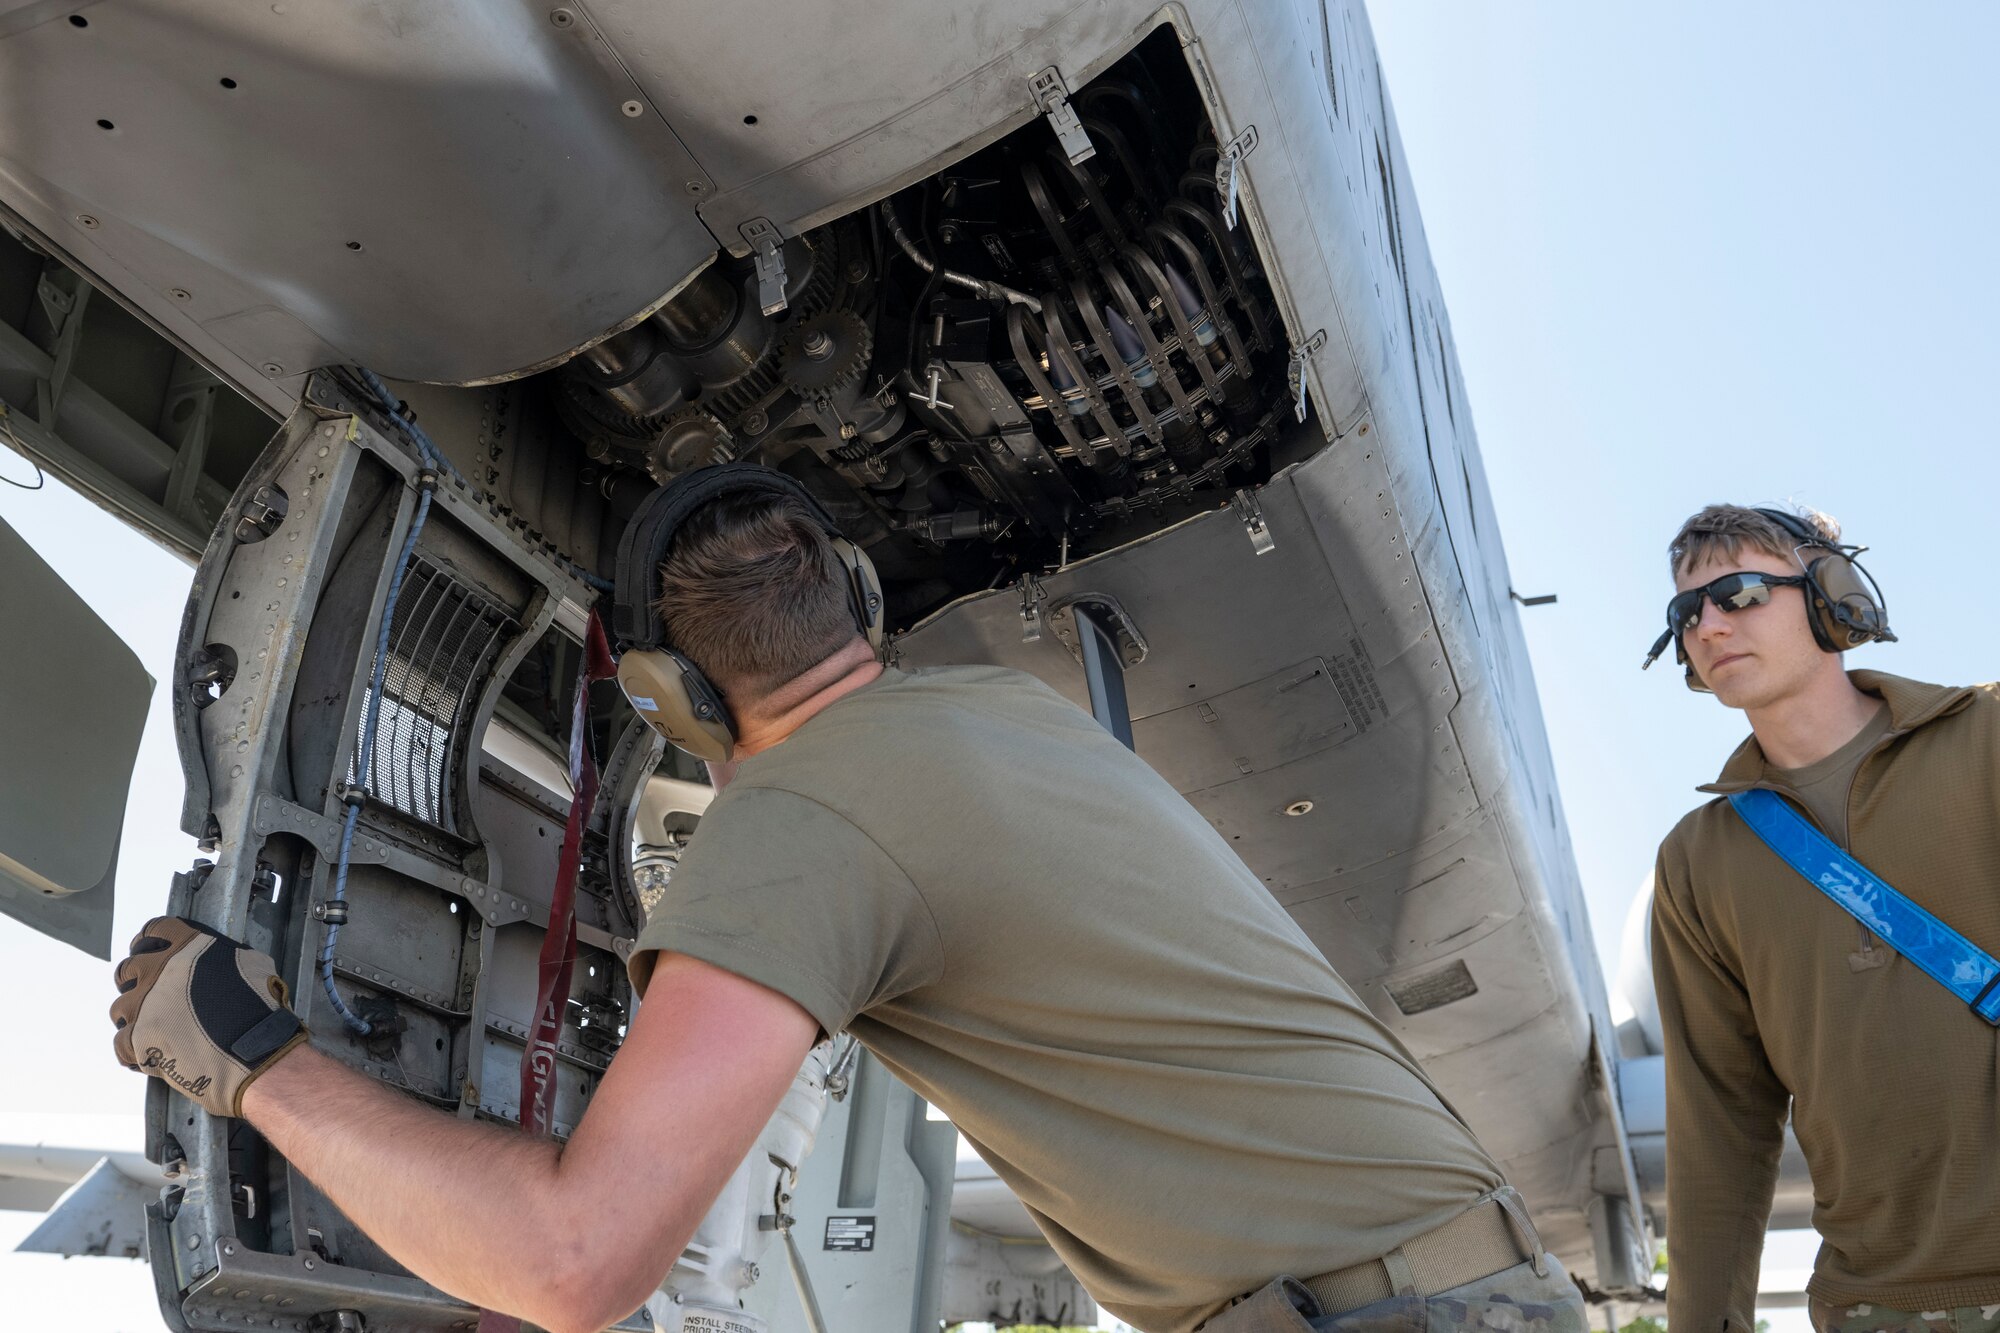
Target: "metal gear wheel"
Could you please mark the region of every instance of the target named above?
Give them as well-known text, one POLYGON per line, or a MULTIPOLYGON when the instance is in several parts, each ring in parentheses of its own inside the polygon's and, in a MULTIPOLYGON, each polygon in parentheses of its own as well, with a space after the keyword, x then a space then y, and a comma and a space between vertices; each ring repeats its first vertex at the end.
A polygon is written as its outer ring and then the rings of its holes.
POLYGON ((859 382, 872 357, 872 335, 867 322, 847 310, 829 310, 803 318, 792 327, 784 342, 779 371, 786 385, 804 397, 836 392, 859 382))
POLYGON ((656 482, 663 484, 682 473, 712 462, 728 461, 730 434, 712 415, 698 408, 682 408, 667 417, 648 449, 646 469, 656 482))

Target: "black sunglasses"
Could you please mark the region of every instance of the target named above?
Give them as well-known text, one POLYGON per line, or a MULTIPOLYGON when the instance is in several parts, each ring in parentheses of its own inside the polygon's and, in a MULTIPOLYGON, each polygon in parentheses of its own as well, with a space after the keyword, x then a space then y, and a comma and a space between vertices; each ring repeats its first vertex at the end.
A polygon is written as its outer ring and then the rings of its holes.
POLYGON ((1674 639, 1698 626, 1704 597, 1726 614, 1768 604, 1775 588, 1809 585, 1809 579, 1802 575, 1785 576, 1746 571, 1725 575, 1705 585, 1679 593, 1669 600, 1666 614, 1667 629, 1654 644, 1644 663, 1648 668, 1674 639))
POLYGON ((1667 621, 1670 632, 1683 633, 1696 627, 1700 618, 1702 601, 1705 597, 1723 612, 1733 612, 1770 603, 1773 588, 1804 586, 1809 580, 1802 575, 1781 576, 1757 572, 1738 572, 1723 576, 1705 585, 1679 593, 1670 600, 1667 610, 1667 621))

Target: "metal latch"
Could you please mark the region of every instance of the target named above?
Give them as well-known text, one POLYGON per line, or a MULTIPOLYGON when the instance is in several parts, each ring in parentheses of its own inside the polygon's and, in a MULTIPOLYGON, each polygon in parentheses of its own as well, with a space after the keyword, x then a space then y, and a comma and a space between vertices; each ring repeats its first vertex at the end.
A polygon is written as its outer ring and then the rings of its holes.
POLYGON ((1215 170, 1215 182, 1222 208, 1222 218, 1226 227, 1233 229, 1236 223, 1239 167, 1242 161, 1252 153, 1258 144, 1258 133, 1255 125, 1250 125, 1220 149, 1215 170))
POLYGON ((1093 157, 1096 150, 1075 109, 1070 105, 1068 89, 1057 67, 1050 65, 1030 77, 1030 88, 1035 104, 1045 115, 1070 163, 1076 165, 1093 157))
POLYGON ((1041 639, 1043 626, 1042 605, 1048 595, 1037 577, 1032 574, 1024 574, 1019 585, 1021 603, 1020 612, 1023 627, 1022 642, 1037 642, 1041 639))
POLYGON ((1302 423, 1305 419, 1307 408, 1307 385, 1305 376, 1306 362, 1326 344, 1326 332, 1322 329, 1317 331, 1303 343, 1295 346, 1289 356, 1287 366, 1287 383, 1294 407, 1295 419, 1302 423))
POLYGON ((787 308, 785 264, 782 247, 783 239, 777 227, 768 218, 758 218, 741 225, 740 234, 753 250, 761 311, 767 316, 779 314, 787 308))
POLYGON ((268 484, 259 487, 245 503, 233 532, 234 540, 240 544, 248 544, 264 540, 276 531, 288 513, 289 499, 280 488, 268 484))
POLYGON ((1275 540, 1269 529, 1258 497, 1252 490, 1245 488, 1236 491, 1232 498, 1232 506, 1242 521, 1257 555, 1267 554, 1275 549, 1275 540))

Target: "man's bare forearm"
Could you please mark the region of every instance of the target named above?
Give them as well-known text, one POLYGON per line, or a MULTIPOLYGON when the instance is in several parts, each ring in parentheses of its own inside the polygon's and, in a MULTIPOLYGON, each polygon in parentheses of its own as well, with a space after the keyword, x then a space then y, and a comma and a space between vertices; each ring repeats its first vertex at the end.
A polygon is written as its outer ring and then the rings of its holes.
POLYGON ((281 1060, 246 1089, 242 1104, 245 1117, 377 1243, 424 1280, 472 1304, 535 1319, 546 1326, 564 1306, 555 1281, 580 1267, 568 1247, 576 1233, 561 1220, 556 1186, 560 1153, 556 1145, 520 1132, 455 1118, 352 1070, 308 1046, 281 1060))
POLYGON ((646 999, 566 1147, 513 1130, 456 1118, 357 1073, 309 1046, 285 1055, 244 1089, 241 1113, 378 1244, 417 1275, 465 1301, 532 1320, 552 1333, 591 1333, 633 1312, 648 1298, 774 1112, 812 1044, 818 1023, 805 1009, 775 991, 689 957, 666 955, 646 999))

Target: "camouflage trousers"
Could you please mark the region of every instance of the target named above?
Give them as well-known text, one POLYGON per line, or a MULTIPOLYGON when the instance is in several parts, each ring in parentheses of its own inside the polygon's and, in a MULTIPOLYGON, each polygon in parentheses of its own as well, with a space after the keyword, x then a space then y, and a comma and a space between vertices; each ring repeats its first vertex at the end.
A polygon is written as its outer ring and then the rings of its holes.
POLYGON ((1808 1308, 1811 1322, 1817 1333, 2000 1333, 2000 1304, 1918 1312, 1901 1311, 1873 1304, 1833 1305, 1816 1298, 1810 1298, 1808 1308))
POLYGON ((1554 1255, 1543 1254, 1545 1273, 1538 1276, 1529 1261, 1429 1297, 1397 1296, 1347 1312, 1312 1315, 1312 1298, 1294 1279, 1282 1278, 1204 1324, 1202 1333, 1588 1333, 1585 1306, 1578 1290, 1554 1255))

